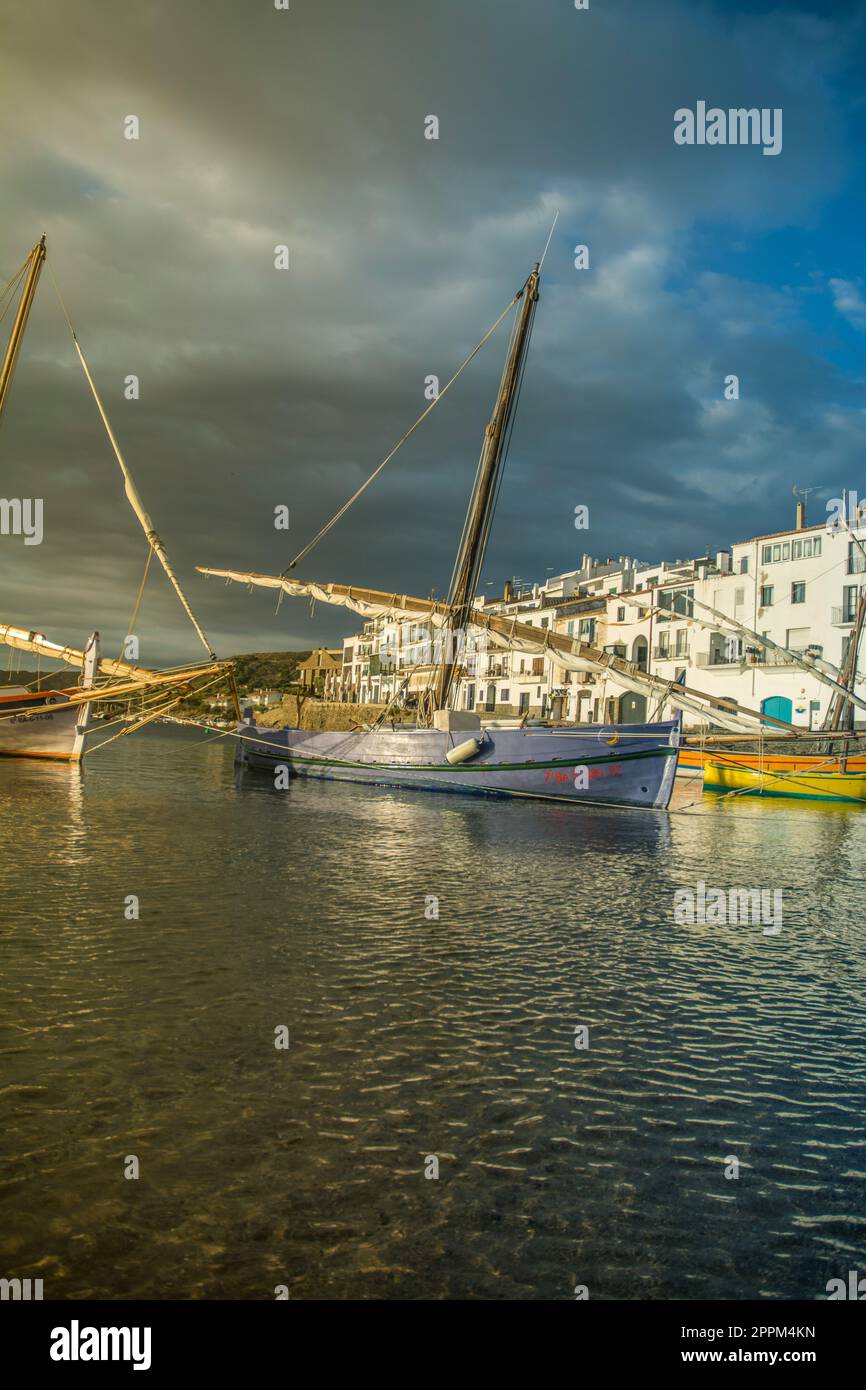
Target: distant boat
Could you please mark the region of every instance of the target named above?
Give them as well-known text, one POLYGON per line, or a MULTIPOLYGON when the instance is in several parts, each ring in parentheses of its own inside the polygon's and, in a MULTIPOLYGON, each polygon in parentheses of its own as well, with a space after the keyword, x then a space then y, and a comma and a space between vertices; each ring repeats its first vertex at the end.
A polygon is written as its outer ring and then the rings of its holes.
POLYGON ((772 771, 766 768, 708 761, 704 764, 704 789, 711 791, 736 791, 747 795, 855 802, 866 805, 866 771, 852 772, 831 768, 823 770, 772 771))

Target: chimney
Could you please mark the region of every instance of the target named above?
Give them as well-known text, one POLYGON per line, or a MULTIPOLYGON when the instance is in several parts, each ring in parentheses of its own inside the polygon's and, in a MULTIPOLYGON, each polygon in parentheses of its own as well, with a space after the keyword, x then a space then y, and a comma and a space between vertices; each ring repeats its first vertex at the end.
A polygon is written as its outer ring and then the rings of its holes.
POLYGON ((795 530, 801 530, 805 529, 806 523, 806 506, 804 500, 798 500, 796 504, 796 511, 795 530))
POLYGON ((730 550, 720 550, 716 556, 716 566, 720 574, 727 574, 731 572, 732 560, 732 556, 730 550))
POLYGON ((503 594, 503 601, 507 602, 511 601, 513 594, 513 588, 511 580, 506 580, 504 585, 503 594))

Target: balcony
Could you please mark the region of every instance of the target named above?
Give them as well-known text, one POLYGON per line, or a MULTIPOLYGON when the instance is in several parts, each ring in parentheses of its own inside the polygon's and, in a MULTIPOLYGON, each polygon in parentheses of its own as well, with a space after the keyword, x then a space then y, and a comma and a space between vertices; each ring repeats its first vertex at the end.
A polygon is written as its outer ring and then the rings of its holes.
POLYGON ((848 626, 853 624, 854 620, 854 612, 846 608, 833 606, 830 611, 830 621, 832 626, 848 626))
POLYGON ((723 652, 715 651, 697 653, 695 659, 698 668, 740 666, 746 661, 745 656, 735 655, 728 655, 723 652))

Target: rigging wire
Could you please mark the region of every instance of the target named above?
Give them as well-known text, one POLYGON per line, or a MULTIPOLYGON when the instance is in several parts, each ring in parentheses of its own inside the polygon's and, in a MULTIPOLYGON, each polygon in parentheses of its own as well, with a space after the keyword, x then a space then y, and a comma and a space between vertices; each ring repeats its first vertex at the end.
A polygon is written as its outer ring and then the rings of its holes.
POLYGON ((519 299, 519 291, 457 369, 451 378, 366 480, 327 523, 295 557, 281 574, 283 578, 323 539, 369 486, 440 401, 461 374, 495 332, 519 299))
POLYGON ((15 296, 28 269, 30 261, 29 255, 18 271, 14 274, 0 293, 0 304, 4 299, 8 300, 0 313, 0 323, 2 321, 11 306, 15 301, 15 296))
MULTIPOLYGON (((144 592, 154 551, 153 545, 149 544, 143 573, 136 598, 130 623, 127 629, 127 635, 134 635, 144 592)), ((117 659, 119 663, 125 660, 125 643, 122 643, 120 652, 117 659)))

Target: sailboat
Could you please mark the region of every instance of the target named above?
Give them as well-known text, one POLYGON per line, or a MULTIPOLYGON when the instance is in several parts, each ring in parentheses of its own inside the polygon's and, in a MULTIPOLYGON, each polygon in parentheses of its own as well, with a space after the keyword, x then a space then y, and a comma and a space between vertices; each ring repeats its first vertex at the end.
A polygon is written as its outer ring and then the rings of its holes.
MULTIPOLYGON (((0 757, 27 757, 78 763, 83 759, 95 700, 133 700, 141 707, 128 729, 150 722, 206 681, 227 680, 239 715, 232 663, 219 662, 190 607, 121 452, 62 299, 61 304, 82 367, 123 477, 125 494, 145 534, 148 546, 145 570, 135 608, 137 614, 153 555, 159 560, 208 654, 208 662, 179 667, 166 673, 101 656, 99 631, 93 631, 81 650, 53 642, 37 631, 0 623, 0 642, 13 649, 56 660, 79 672, 77 684, 50 690, 8 684, 0 686, 0 757), (144 709, 145 697, 150 699, 150 708, 144 709)), ((6 310, 19 297, 0 371, 0 419, 1 423, 41 272, 46 260, 46 239, 44 234, 0 295, 6 310)))
POLYGON ((308 583, 288 578, 199 567, 202 572, 294 595, 306 594, 370 616, 430 621, 441 639, 415 727, 387 727, 383 724, 353 732, 313 732, 294 727, 268 729, 256 727, 249 713, 238 727, 238 760, 261 768, 287 767, 289 774, 382 786, 541 799, 572 805, 667 807, 673 787, 682 717, 656 723, 558 728, 538 725, 509 728, 483 725, 475 711, 455 708, 467 632, 479 630, 489 644, 521 650, 555 649, 562 664, 587 668, 580 655, 581 644, 556 633, 480 613, 475 600, 539 294, 540 266, 537 262, 511 303, 519 305, 492 417, 487 426, 446 603, 344 585, 308 583))

